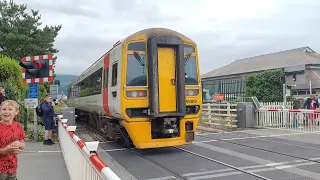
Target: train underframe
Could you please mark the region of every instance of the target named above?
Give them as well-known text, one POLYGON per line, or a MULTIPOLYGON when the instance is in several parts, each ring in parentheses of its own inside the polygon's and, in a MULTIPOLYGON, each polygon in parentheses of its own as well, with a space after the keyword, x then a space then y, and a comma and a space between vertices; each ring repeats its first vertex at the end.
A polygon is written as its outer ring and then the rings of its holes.
MULTIPOLYGON (((95 129, 103 134, 105 138, 111 141, 119 141, 123 143, 123 147, 130 148, 135 147, 127 131, 120 123, 121 120, 117 119, 112 119, 102 116, 98 115, 98 113, 93 113, 76 110, 77 117, 76 121, 80 121, 85 123, 89 126, 95 129)), ((159 118, 151 120, 151 133, 152 139, 172 138, 180 136, 180 119, 177 117, 170 117, 168 118, 159 118)), ((193 123, 187 125, 186 129, 192 129, 193 123)))

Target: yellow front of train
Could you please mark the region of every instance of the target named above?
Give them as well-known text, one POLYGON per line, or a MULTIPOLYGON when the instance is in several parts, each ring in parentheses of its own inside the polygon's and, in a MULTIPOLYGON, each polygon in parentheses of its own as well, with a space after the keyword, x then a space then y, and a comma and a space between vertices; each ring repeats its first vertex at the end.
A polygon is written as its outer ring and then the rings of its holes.
POLYGON ((123 43, 123 66, 121 86, 124 87, 121 93, 121 111, 124 118, 122 123, 136 148, 142 149, 147 148, 151 148, 177 146, 188 144, 194 140, 194 136, 202 108, 202 97, 200 73, 197 47, 196 43, 187 37, 177 32, 167 29, 157 28, 143 30, 127 37, 123 43))

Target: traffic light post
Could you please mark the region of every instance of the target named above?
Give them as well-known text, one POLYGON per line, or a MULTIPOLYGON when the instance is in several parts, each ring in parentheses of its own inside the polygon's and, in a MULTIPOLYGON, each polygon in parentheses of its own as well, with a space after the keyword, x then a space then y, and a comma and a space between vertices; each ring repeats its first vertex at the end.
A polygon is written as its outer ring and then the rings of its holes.
MULTIPOLYGON (((53 55, 51 54, 47 54, 49 55, 45 55, 33 56, 23 57, 20 63, 18 64, 23 68, 22 71, 22 77, 23 83, 28 84, 29 84, 29 96, 27 96, 27 92, 24 100, 25 104, 25 108, 30 109, 34 109, 34 139, 38 141, 38 126, 36 110, 35 108, 37 107, 39 103, 38 96, 38 83, 49 82, 53 81, 53 55)), ((25 114, 24 119, 24 126, 25 132, 27 129, 27 122, 28 118, 25 114)))

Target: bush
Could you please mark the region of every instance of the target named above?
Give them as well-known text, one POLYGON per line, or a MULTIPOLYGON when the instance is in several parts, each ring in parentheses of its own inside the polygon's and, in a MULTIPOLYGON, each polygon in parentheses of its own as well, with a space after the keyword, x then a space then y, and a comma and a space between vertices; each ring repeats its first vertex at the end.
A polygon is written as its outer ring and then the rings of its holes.
MULTIPOLYGON (((31 140, 35 139, 34 138, 34 127, 33 123, 28 123, 27 128, 26 137, 31 140)), ((38 141, 44 141, 44 126, 38 125, 38 141)))
POLYGON ((274 69, 272 70, 267 70, 261 73, 256 74, 247 76, 245 80, 245 95, 248 97, 252 96, 256 96, 257 97, 259 101, 266 102, 279 102, 283 101, 282 82, 281 78, 283 73, 282 69, 274 69))

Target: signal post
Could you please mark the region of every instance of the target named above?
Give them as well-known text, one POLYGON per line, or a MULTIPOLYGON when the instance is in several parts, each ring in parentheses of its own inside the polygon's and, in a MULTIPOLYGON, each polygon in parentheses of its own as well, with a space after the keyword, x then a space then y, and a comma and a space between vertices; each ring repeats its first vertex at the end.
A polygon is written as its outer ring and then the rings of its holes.
MULTIPOLYGON (((31 56, 24 57, 22 58, 20 63, 18 64, 23 68, 22 71, 22 77, 23 83, 28 84, 29 84, 29 93, 26 92, 24 102, 25 108, 30 109, 34 109, 34 139, 38 141, 38 126, 36 110, 35 108, 38 106, 39 102, 38 95, 39 97, 39 89, 38 85, 39 83, 50 82, 53 80, 53 57, 52 53, 47 55, 31 56)), ((25 114, 24 119, 24 126, 25 132, 27 129, 27 117, 25 114)))

